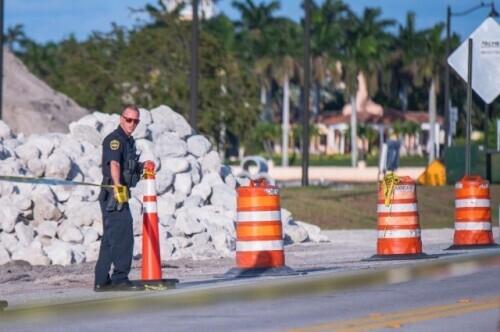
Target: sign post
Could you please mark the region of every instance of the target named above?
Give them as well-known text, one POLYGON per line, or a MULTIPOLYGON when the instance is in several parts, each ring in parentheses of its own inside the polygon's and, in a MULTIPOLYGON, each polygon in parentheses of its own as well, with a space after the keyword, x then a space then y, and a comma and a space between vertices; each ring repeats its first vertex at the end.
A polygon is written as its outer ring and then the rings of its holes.
POLYGON ((467 111, 466 138, 466 154, 465 158, 466 168, 466 175, 470 175, 470 143, 471 121, 472 93, 472 89, 482 98, 485 103, 489 105, 497 98, 500 93, 500 27, 496 21, 490 17, 485 20, 468 38, 468 40, 462 43, 448 58, 448 63, 459 75, 463 80, 467 82, 467 111))

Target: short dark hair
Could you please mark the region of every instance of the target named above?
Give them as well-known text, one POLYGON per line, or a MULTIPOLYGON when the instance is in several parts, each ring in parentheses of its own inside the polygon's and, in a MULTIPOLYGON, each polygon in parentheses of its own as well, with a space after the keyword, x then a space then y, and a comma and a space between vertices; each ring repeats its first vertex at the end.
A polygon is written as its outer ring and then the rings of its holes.
POLYGON ((137 106, 134 104, 126 104, 122 109, 121 115, 122 114, 128 109, 135 111, 139 113, 140 113, 138 106, 137 106))

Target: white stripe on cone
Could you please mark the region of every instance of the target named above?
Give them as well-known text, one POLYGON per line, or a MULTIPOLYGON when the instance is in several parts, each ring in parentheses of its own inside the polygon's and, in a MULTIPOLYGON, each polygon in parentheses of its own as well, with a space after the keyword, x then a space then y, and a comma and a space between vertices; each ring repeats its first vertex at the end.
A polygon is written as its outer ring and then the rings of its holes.
POLYGON ((157 206, 156 202, 144 202, 143 205, 143 211, 146 213, 157 213, 157 206))
POLYGON ((274 240, 272 241, 237 241, 236 244, 236 252, 255 251, 278 250, 283 250, 283 241, 281 240, 274 240))
POLYGON ((378 237, 379 239, 390 238, 411 238, 420 237, 420 229, 416 229, 414 230, 379 230, 378 233, 378 237))
POLYGON ((490 222, 482 222, 478 221, 480 222, 455 222, 455 230, 462 231, 480 231, 485 230, 483 231, 488 231, 492 229, 492 226, 490 222))
POLYGON ((250 211, 238 212, 237 215, 237 221, 240 222, 249 222, 272 221, 280 221, 281 219, 281 215, 279 210, 275 211, 250 211))
POLYGON ((382 213, 401 212, 416 212, 417 210, 417 204, 415 203, 403 204, 396 203, 391 205, 387 206, 384 204, 378 204, 377 207, 377 213, 382 213))
POLYGON ((474 207, 480 208, 485 207, 483 208, 488 208, 491 206, 490 203, 490 199, 483 199, 471 198, 469 199, 461 199, 455 200, 455 207, 458 208, 476 208, 474 207))
POLYGON ((154 179, 146 179, 144 180, 145 184, 144 186, 145 188, 145 195, 156 196, 156 192, 155 181, 154 179))

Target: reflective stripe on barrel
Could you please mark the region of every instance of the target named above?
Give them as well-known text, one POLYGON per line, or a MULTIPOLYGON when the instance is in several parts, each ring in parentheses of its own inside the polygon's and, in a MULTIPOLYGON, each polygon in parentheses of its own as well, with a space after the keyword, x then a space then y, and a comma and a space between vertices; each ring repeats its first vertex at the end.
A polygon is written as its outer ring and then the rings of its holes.
POLYGON ((422 254, 421 233, 419 222, 415 182, 409 177, 401 177, 395 187, 389 205, 385 205, 384 191, 381 184, 379 187, 377 207, 378 222, 377 233, 377 255, 384 255, 407 254, 422 254))
POLYGON ((494 243, 492 231, 491 218, 491 205, 489 187, 489 182, 484 180, 479 176, 464 176, 455 186, 455 222, 454 245, 486 245, 494 243))
POLYGON ((284 266, 284 260, 283 241, 280 206, 280 200, 277 188, 266 184, 258 183, 259 184, 252 183, 248 186, 238 188, 236 233, 237 237, 236 248, 236 261, 238 268, 246 269, 253 268, 267 268, 284 266))

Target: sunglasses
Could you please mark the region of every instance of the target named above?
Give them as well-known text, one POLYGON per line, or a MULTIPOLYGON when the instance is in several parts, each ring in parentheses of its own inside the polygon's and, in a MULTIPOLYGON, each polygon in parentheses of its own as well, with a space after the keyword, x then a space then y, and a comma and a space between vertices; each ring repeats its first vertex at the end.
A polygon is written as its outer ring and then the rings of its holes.
POLYGON ((141 121, 138 119, 130 118, 123 116, 122 116, 126 122, 127 123, 134 123, 136 125, 141 121))

